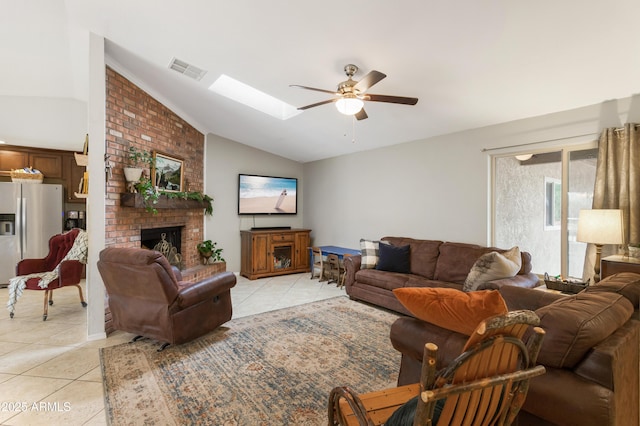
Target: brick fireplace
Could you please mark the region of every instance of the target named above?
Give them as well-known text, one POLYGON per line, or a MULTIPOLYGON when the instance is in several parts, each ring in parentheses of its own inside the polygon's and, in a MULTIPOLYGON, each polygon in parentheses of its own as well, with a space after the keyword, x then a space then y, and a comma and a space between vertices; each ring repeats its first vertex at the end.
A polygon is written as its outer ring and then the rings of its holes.
POLYGON ((196 245, 203 240, 204 211, 200 208, 177 209, 159 209, 157 214, 149 213, 143 208, 121 206, 120 195, 126 192, 126 183, 122 168, 127 165, 127 150, 130 145, 151 152, 156 151, 184 160, 184 185, 187 191, 203 191, 204 135, 148 94, 108 66, 106 72, 107 103, 106 108, 106 150, 113 165, 112 174, 107 180, 106 230, 106 247, 141 247, 141 230, 163 227, 175 227, 180 229, 181 251, 184 267, 182 274, 184 280, 198 280, 213 275, 222 268, 218 266, 202 266, 196 245))

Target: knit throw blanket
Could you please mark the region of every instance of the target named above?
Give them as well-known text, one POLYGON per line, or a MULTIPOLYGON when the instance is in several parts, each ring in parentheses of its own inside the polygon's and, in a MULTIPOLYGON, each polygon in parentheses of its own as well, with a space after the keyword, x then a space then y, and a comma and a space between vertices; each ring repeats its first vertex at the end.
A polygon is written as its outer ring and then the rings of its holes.
POLYGON ((10 279, 8 288, 9 292, 9 299, 7 305, 8 310, 13 314, 16 302, 21 297, 26 286, 27 281, 32 278, 40 278, 38 285, 41 289, 46 289, 50 283, 58 278, 60 265, 63 261, 70 260, 77 260, 86 265, 88 248, 86 231, 80 230, 75 239, 72 247, 66 255, 53 271, 31 274, 23 276, 18 276, 10 279))

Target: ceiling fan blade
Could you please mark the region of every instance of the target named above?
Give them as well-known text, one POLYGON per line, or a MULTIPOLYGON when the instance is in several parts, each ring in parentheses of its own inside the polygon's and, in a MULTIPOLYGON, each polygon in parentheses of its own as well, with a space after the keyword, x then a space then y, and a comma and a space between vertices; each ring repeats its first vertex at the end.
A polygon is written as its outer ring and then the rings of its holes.
POLYGON ((404 97, 384 95, 371 94, 367 94, 361 99, 368 101, 381 102, 403 104, 410 105, 414 105, 418 102, 418 98, 404 97))
POLYGON ((366 91, 366 90, 374 85, 386 77, 386 74, 380 72, 375 70, 372 70, 359 81, 353 88, 357 90, 361 93, 366 91))
POLYGON ((305 106, 297 108, 299 110, 304 110, 308 109, 322 105, 335 102, 341 98, 334 98, 336 99, 331 99, 323 101, 305 106))
POLYGON ((362 120, 368 118, 368 116, 363 107, 359 112, 355 114, 355 118, 358 120, 362 120))
POLYGON ((325 93, 327 93, 335 95, 339 95, 339 93, 335 91, 333 91, 322 89, 305 86, 299 85, 290 85, 290 87, 296 87, 305 89, 310 90, 317 91, 325 93))

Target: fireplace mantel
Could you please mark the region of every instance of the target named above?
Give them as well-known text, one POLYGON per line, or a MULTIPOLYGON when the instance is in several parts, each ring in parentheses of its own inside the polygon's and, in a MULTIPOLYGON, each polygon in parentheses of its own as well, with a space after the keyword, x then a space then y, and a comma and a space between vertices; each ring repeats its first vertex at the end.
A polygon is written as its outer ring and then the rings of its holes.
MULTIPOLYGON (((191 199, 171 198, 161 194, 156 204, 152 204, 152 207, 159 209, 205 209, 208 204, 204 201, 200 201, 191 199)), ((122 207, 145 208, 144 200, 141 194, 137 193, 120 193, 120 203, 122 207)))

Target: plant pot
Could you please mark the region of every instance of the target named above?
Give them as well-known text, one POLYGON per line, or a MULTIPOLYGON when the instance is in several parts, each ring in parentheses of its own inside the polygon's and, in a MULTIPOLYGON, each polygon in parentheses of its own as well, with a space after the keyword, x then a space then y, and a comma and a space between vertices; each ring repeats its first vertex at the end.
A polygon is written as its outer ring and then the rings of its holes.
POLYGON ((126 167, 122 170, 124 171, 125 178, 127 182, 137 182, 139 181, 143 171, 143 169, 141 168, 126 167))
POLYGON ((209 259, 211 258, 212 254, 212 252, 199 252, 202 259, 202 263, 205 264, 205 265, 209 263, 209 259))
POLYGON ((629 257, 636 258, 640 258, 640 247, 629 246, 628 248, 629 252, 629 257))

